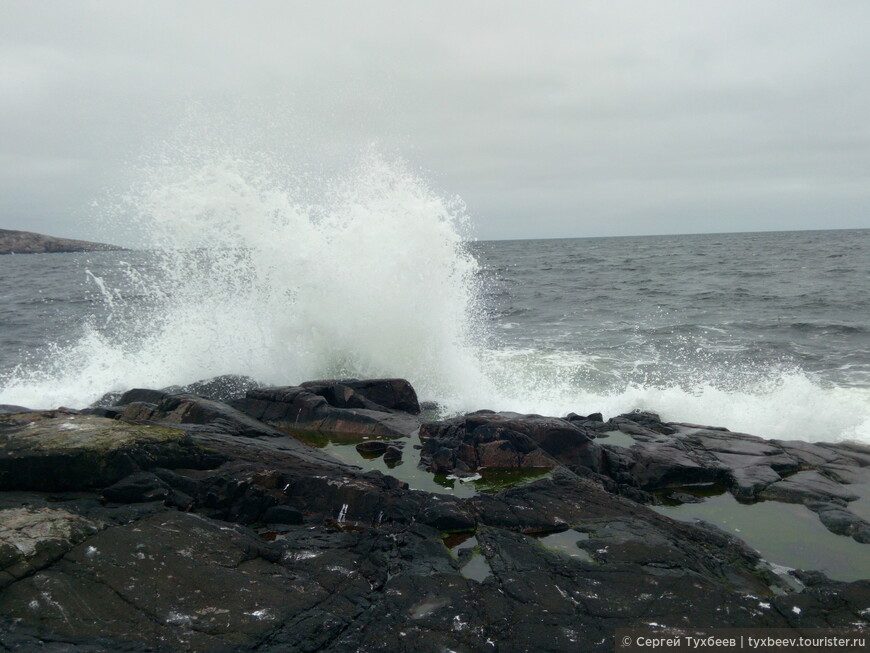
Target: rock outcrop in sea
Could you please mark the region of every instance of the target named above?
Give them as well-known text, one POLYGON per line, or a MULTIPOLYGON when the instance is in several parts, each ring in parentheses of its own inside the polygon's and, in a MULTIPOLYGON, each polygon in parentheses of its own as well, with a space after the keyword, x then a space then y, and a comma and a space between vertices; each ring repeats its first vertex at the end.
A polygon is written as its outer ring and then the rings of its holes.
POLYGON ((0 254, 56 253, 119 250, 123 248, 112 245, 87 241, 53 237, 37 233, 21 231, 0 229, 0 254))
POLYGON ((242 379, 165 390, 138 389, 106 397, 92 409, 35 411, 0 406, 0 645, 4 650, 95 651, 610 651, 615 628, 653 628, 659 633, 730 627, 867 629, 870 612, 870 580, 836 581, 815 570, 783 570, 736 537, 709 524, 675 521, 649 507, 662 501, 694 501, 691 489, 701 484, 725 489, 741 500, 804 503, 835 536, 870 543, 870 525, 850 506, 868 501, 870 448, 861 445, 774 441, 706 426, 664 423, 653 413, 629 413, 604 422, 600 414, 562 418, 484 411, 442 420, 421 406, 411 385, 401 379, 316 381, 296 387, 262 388, 242 379), (487 474, 506 475, 514 481, 461 495, 413 490, 397 470, 438 476, 465 487, 487 474), (325 440, 344 442, 364 460, 389 455, 396 475, 353 465, 317 445, 325 440))

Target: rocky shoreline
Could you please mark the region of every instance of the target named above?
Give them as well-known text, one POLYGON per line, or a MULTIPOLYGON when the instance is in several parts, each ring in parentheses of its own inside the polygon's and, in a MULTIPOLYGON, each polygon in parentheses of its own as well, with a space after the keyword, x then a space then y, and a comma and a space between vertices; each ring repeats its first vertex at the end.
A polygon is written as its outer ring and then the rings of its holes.
POLYGON ((54 253, 62 253, 118 250, 123 249, 116 246, 95 242, 53 237, 32 232, 0 229, 0 255, 9 254, 54 253))
POLYGON ((785 570, 727 531, 708 523, 676 521, 653 509, 661 504, 699 502, 695 488, 721 488, 742 502, 764 501, 805 505, 834 538, 850 538, 858 546, 870 546, 870 446, 769 440, 716 427, 662 422, 654 413, 629 413, 605 421, 600 414, 562 418, 483 411, 441 420, 402 379, 318 381, 285 388, 261 388, 248 379, 221 378, 191 386, 108 395, 91 409, 38 411, 0 405, 0 649, 16 651, 611 651, 616 628, 642 627, 664 632, 733 627, 867 629, 870 619, 870 580, 837 581, 813 569, 785 570), (467 490, 463 492, 414 490, 416 475, 467 490), (480 491, 471 489, 498 472, 514 480, 480 491), (324 438, 344 446, 312 447, 324 438), (359 457, 360 465, 351 464, 345 450, 359 457), (367 465, 376 460, 388 473, 367 465))

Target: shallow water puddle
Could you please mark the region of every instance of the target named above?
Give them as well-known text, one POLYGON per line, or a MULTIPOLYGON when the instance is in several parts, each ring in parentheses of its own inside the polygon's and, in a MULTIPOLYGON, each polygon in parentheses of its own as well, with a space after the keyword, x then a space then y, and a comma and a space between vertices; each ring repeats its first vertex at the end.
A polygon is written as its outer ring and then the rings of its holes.
POLYGON ((448 547, 453 555, 458 558, 461 552, 468 549, 473 549, 479 545, 477 538, 471 533, 468 532, 464 533, 453 533, 446 535, 443 539, 444 544, 448 547))
POLYGON ((458 484, 470 485, 477 492, 494 493, 541 479, 550 477, 552 473, 550 469, 537 468, 515 469, 491 469, 481 468, 472 479, 468 481, 450 476, 434 475, 434 481, 446 489, 456 489, 458 484))
POLYGON ((701 503, 691 503, 675 506, 653 506, 654 510, 671 518, 691 522, 699 519, 713 524, 738 537, 754 548, 769 562, 792 568, 822 571, 832 579, 847 581, 870 578, 870 545, 860 543, 849 537, 836 535, 828 531, 815 514, 803 505, 768 501, 751 504, 741 504, 728 492, 708 498, 701 503))
POLYGON ((391 439, 353 434, 315 433, 304 432, 290 434, 307 443, 320 448, 341 461, 361 468, 366 471, 376 470, 405 482, 413 489, 442 494, 449 494, 462 498, 470 498, 481 492, 493 493, 550 476, 551 471, 547 469, 516 469, 496 470, 480 469, 479 473, 467 479, 427 472, 418 468, 420 452, 414 445, 421 445, 417 432, 409 438, 391 439), (373 456, 362 454, 355 448, 357 444, 371 440, 379 440, 399 444, 404 443, 402 461, 394 464, 385 462, 382 455, 373 456))
POLYGON ((414 620, 425 618, 435 613, 435 612, 449 603, 448 599, 444 598, 439 598, 427 597, 410 608, 409 615, 414 620))
POLYGON ((327 448, 331 446, 354 446, 362 442, 373 440, 381 440, 389 442, 390 438, 367 435, 363 435, 356 433, 344 433, 332 431, 313 431, 287 428, 289 429, 282 429, 286 434, 314 447, 323 448, 327 448))
POLYGON ((627 448, 628 448, 638 443, 631 435, 618 431, 609 431, 600 434, 596 439, 596 444, 609 444, 627 448))
POLYGON ((590 539, 588 534, 571 529, 537 538, 543 546, 549 549, 557 551, 569 557, 588 562, 596 562, 587 551, 579 547, 579 542, 590 539))
POLYGON ((460 533, 446 535, 443 540, 445 545, 449 548, 452 554, 461 561, 466 560, 461 564, 460 573, 466 578, 481 582, 492 575, 492 570, 486 558, 479 550, 479 542, 473 534, 467 533, 460 533), (470 551, 470 553, 463 555, 465 551, 470 551))
POLYGON ((479 552, 475 551, 472 555, 468 562, 461 567, 460 572, 465 578, 473 580, 480 583, 484 582, 487 578, 493 575, 491 567, 483 554, 479 552))

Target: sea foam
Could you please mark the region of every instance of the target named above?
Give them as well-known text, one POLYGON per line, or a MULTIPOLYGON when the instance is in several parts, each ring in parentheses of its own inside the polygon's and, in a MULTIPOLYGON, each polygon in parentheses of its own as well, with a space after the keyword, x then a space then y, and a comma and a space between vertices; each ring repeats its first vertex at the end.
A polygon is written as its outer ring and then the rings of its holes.
POLYGON ((49 345, 37 363, 21 366, 8 375, 0 392, 0 402, 48 409, 58 405, 82 408, 109 391, 182 384, 223 374, 244 374, 267 384, 285 385, 318 378, 399 376, 409 379, 423 399, 438 401, 447 413, 486 408, 555 415, 602 411, 608 416, 637 409, 658 411, 664 419, 722 426, 767 437, 809 440, 870 440, 870 391, 827 385, 798 369, 770 369, 724 385, 715 379, 716 369, 689 380, 614 378, 605 383, 581 372, 595 362, 577 351, 517 350, 488 333, 481 268, 467 248, 469 221, 461 201, 443 199, 405 165, 368 152, 357 166, 334 181, 301 184, 277 175, 273 166, 234 157, 193 157, 192 164, 162 163, 143 170, 139 181, 111 207, 112 231, 142 234, 141 247, 150 251, 145 265, 127 265, 116 279, 87 272, 106 303, 109 320, 85 322, 80 337, 70 346, 49 345))
POLYGON ((124 313, 109 330, 90 325, 75 346, 53 349, 37 367, 16 372, 1 391, 2 402, 38 406, 84 406, 108 391, 138 386, 159 387, 228 373, 247 374, 265 383, 283 384, 333 376, 408 376, 422 394, 455 404, 464 387, 480 388, 486 384, 474 354, 477 261, 466 250, 464 206, 438 197, 404 165, 370 154, 345 178, 333 183, 317 205, 297 198, 291 188, 261 174, 261 167, 236 159, 223 159, 190 169, 175 168, 171 179, 161 170, 126 194, 117 212, 149 240, 142 245, 154 251, 145 269, 130 269, 123 281, 92 277, 115 313, 124 313))

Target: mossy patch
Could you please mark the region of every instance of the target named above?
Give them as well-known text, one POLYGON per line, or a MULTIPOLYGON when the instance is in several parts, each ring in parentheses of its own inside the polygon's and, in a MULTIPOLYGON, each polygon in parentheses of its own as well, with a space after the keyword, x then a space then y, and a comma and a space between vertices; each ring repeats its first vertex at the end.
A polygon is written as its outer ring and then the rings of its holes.
POLYGON ((0 419, 0 489, 45 491, 82 490, 107 486, 134 472, 157 467, 209 468, 221 463, 221 457, 198 447, 185 431, 169 427, 131 424, 94 416, 51 411, 7 416, 15 419, 0 419))
POLYGON ((34 452, 59 452, 92 451, 96 453, 107 453, 145 442, 159 443, 182 442, 188 437, 183 430, 161 426, 145 425, 136 425, 91 415, 62 414, 37 418, 35 413, 32 418, 21 419, 18 415, 5 416, 19 419, 0 419, 0 448, 25 448, 34 452))

